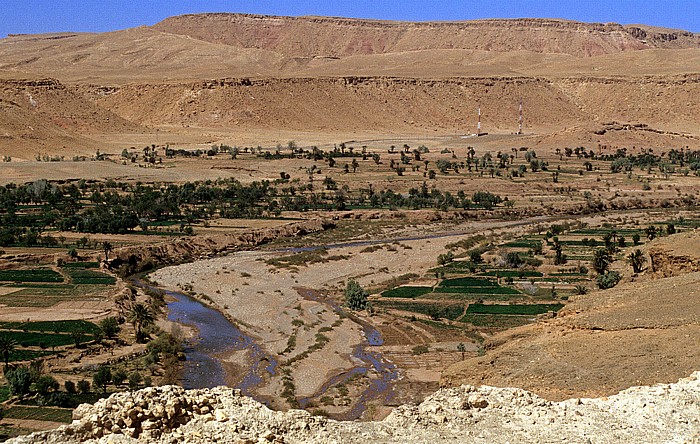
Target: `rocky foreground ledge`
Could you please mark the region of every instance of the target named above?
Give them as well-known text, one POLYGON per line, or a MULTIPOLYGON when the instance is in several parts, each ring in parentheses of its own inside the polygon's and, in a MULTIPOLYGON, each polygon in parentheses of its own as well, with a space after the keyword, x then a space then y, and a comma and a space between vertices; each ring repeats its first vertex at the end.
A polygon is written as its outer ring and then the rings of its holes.
POLYGON ((141 442, 164 443, 262 442, 295 443, 401 443, 422 442, 513 443, 689 443, 700 442, 700 372, 695 372, 690 377, 673 384, 631 388, 613 396, 597 399, 572 399, 561 402, 550 402, 522 389, 466 386, 439 390, 419 405, 398 407, 382 422, 339 422, 298 410, 276 412, 230 388, 186 390, 176 386, 167 386, 115 394, 92 405, 84 404, 75 410, 73 423, 54 430, 11 439, 7 443, 130 443, 141 442))

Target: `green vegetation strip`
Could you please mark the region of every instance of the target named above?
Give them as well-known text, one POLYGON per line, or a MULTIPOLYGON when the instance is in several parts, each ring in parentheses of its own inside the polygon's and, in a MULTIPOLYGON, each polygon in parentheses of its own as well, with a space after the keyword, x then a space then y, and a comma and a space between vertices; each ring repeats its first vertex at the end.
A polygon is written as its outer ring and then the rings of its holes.
POLYGON ((9 355, 9 362, 18 362, 34 360, 35 359, 53 354, 55 353, 50 351, 46 351, 19 349, 14 349, 9 355))
POLYGON ((488 304, 470 304, 467 309, 467 314, 487 314, 510 315, 536 315, 552 311, 559 311, 563 306, 563 304, 488 304))
POLYGON ((43 332, 66 333, 72 333, 76 332, 90 334, 97 332, 99 328, 96 324, 83 320, 64 320, 62 321, 47 321, 25 322, 0 322, 0 330, 22 330, 43 332))
POLYGON ((67 263, 63 263, 62 268, 70 269, 71 268, 81 268, 85 269, 92 268, 99 268, 99 263, 97 262, 71 262, 67 263))
POLYGON ((447 279, 443 280, 440 284, 441 287, 497 287, 498 285, 496 282, 488 279, 482 279, 476 278, 465 277, 461 278, 457 278, 447 279))
POLYGON ((492 295, 496 294, 507 295, 519 295, 522 293, 512 288, 506 287, 439 287, 434 290, 437 293, 471 294, 475 294, 492 295))
POLYGON ((464 305, 460 304, 444 305, 432 303, 417 303, 394 301, 376 301, 376 305, 382 307, 427 315, 433 317, 454 320, 461 316, 464 312, 464 305))
POLYGON ((479 276, 492 276, 520 278, 531 277, 539 277, 543 276, 543 273, 535 271, 529 270, 521 270, 523 271, 515 270, 490 270, 479 274, 479 276))
POLYGON ((17 282, 63 282, 63 277, 58 273, 49 269, 33 269, 29 270, 0 270, 0 281, 17 282))
POLYGON ((12 287, 19 287, 18 291, 0 296, 0 304, 16 307, 49 307, 61 302, 70 301, 82 300, 98 296, 104 293, 107 287, 103 285, 47 285, 9 285, 12 287))
POLYGON ((477 327, 500 329, 507 329, 525 325, 531 322, 530 317, 526 316, 498 315, 482 314, 467 314, 459 319, 460 322, 469 323, 477 327))
POLYGON ((116 280, 115 278, 104 273, 90 270, 80 269, 71 269, 67 272, 75 284, 84 284, 107 285, 111 285, 115 284, 116 280))
POLYGON ((37 407, 13 406, 3 412, 5 417, 9 418, 27 420, 36 420, 57 422, 70 423, 72 420, 72 409, 37 407))
POLYGON ((432 292, 432 288, 430 287, 403 286, 382 292, 381 294, 383 297, 394 298, 415 298, 432 292))
POLYGON ((46 347, 62 346, 74 343, 72 336, 67 334, 61 334, 15 331, 0 331, 0 336, 15 340, 19 344, 24 347, 29 347, 33 346, 46 347))

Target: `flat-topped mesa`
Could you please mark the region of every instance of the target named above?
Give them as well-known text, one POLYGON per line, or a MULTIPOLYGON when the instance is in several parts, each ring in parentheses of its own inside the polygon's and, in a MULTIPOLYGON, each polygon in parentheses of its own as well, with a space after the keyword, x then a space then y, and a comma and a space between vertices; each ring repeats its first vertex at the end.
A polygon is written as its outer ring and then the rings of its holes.
POLYGON ((700 48, 700 36, 687 31, 673 30, 636 25, 626 26, 615 23, 587 23, 554 19, 493 19, 469 21, 413 22, 326 17, 290 17, 221 13, 183 15, 169 18, 151 27, 160 31, 187 36, 208 42, 231 45, 236 47, 274 50, 287 57, 349 56, 359 54, 377 54, 434 49, 484 50, 501 52, 516 51, 569 54, 576 56, 591 56, 654 48, 700 48))

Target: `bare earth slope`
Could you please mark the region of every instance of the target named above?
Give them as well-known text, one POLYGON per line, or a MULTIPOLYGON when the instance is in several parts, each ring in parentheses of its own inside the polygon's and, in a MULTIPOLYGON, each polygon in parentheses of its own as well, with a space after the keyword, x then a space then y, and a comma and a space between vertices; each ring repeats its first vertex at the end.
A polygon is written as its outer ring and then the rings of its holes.
MULTIPOLYGON (((549 399, 559 400, 573 397, 609 395, 631 386, 673 381, 695 370, 700 360, 700 351, 697 346, 700 339, 700 273, 694 272, 680 276, 622 284, 615 288, 577 297, 565 307, 555 319, 508 331, 493 337, 486 345, 489 350, 485 356, 466 360, 450 367, 443 375, 442 384, 448 386, 459 385, 465 383, 523 387, 549 399)), ((657 266, 663 265, 664 273, 669 275, 675 261, 662 259, 668 250, 662 246, 668 241, 664 239, 651 244, 657 266)), ((700 243, 700 235, 677 235, 680 240, 671 239, 670 243, 681 242, 692 246, 685 249, 695 252, 681 257, 697 261, 700 243)), ((688 272, 677 262, 676 267, 688 272)))

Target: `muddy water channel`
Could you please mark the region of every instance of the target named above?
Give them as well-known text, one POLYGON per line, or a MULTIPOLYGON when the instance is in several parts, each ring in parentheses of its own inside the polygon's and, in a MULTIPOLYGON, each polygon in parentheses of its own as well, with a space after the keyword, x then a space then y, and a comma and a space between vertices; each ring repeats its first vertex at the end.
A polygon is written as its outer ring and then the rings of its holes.
POLYGON ((176 300, 168 304, 169 320, 194 328, 198 331, 198 338, 187 343, 184 351, 187 359, 184 368, 182 384, 186 388, 205 388, 226 385, 226 372, 218 357, 224 354, 240 350, 247 350, 249 366, 243 370, 243 379, 234 387, 240 389, 244 394, 252 396, 254 388, 264 381, 264 373, 274 376, 276 364, 275 360, 265 354, 258 344, 234 325, 221 313, 182 293, 166 291, 167 295, 176 300))
POLYGON ((253 396, 254 389, 264 381, 264 377, 274 375, 277 362, 266 354, 251 336, 247 335, 231 322, 220 312, 207 306, 185 294, 151 286, 137 279, 132 282, 141 287, 164 292, 170 301, 167 305, 169 320, 197 330, 197 337, 184 343, 184 351, 186 358, 181 382, 183 387, 188 389, 213 387, 226 385, 226 371, 218 356, 245 349, 248 354, 249 365, 242 372, 243 376, 235 387, 248 396, 253 396))
POLYGON ((365 411, 370 401, 377 401, 385 406, 394 396, 394 383, 398 379, 399 373, 395 365, 384 358, 376 348, 383 344, 381 333, 372 325, 346 310, 334 301, 311 289, 298 288, 297 290, 303 298, 324 304, 342 317, 346 317, 361 326, 364 336, 364 342, 354 347, 352 354, 360 364, 326 381, 318 392, 312 396, 298 400, 301 406, 305 407, 312 402, 320 399, 330 388, 343 383, 358 375, 369 376, 369 384, 356 399, 350 410, 340 415, 333 415, 338 420, 354 420, 360 418, 365 411))
MULTIPOLYGON (((275 375, 277 363, 274 359, 265 353, 255 339, 243 332, 219 312, 182 293, 165 290, 171 301, 168 305, 168 320, 196 329, 197 336, 185 344, 184 350, 186 357, 182 379, 182 385, 186 388, 203 388, 226 385, 226 370, 222 364, 219 357, 235 351, 244 350, 248 352, 248 366, 242 370, 244 376, 236 386, 245 394, 261 402, 267 401, 256 397, 255 390, 266 378, 275 375)), ((387 361, 376 348, 384 343, 379 331, 370 324, 343 309, 340 305, 316 291, 308 289, 297 289, 303 298, 321 303, 340 315, 345 317, 361 326, 364 334, 364 341, 353 348, 352 353, 357 364, 354 368, 349 369, 325 382, 319 391, 313 395, 299 400, 300 405, 304 407, 324 396, 328 390, 359 375, 368 377, 369 382, 348 411, 340 415, 335 415, 337 419, 352 420, 360 418, 367 408, 369 402, 378 402, 385 405, 394 397, 393 386, 399 375, 398 370, 395 365, 387 361)), ((136 282, 141 286, 148 287, 141 282, 136 282)))

